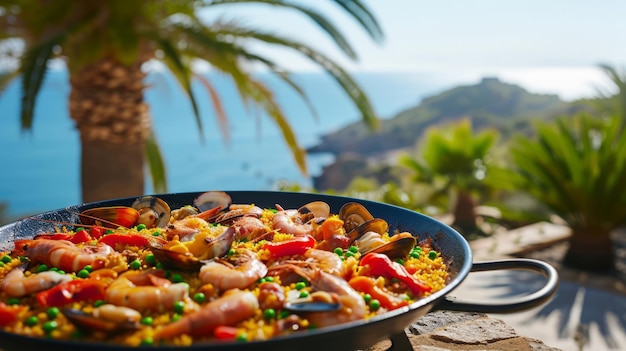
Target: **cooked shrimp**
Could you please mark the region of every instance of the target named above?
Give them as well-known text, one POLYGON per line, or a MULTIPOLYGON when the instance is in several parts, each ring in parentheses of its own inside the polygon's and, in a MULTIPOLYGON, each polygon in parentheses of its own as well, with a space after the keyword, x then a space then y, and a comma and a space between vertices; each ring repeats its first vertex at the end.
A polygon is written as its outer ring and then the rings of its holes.
POLYGON ((15 242, 15 251, 19 254, 23 254, 35 262, 42 262, 68 272, 77 272, 87 265, 91 265, 93 269, 98 269, 104 267, 108 261, 107 256, 115 251, 110 246, 102 244, 94 245, 88 245, 80 247, 69 241, 61 240, 38 239, 36 240, 19 240, 15 242))
POLYGON ((244 216, 233 220, 232 226, 235 230, 235 237, 239 240, 243 239, 252 240, 267 233, 269 231, 265 225, 259 218, 251 216, 244 216))
POLYGON ((333 252, 323 250, 315 249, 308 249, 303 256, 307 259, 306 262, 310 262, 314 263, 314 266, 320 269, 325 272, 338 276, 343 277, 345 273, 344 266, 343 262, 339 256, 333 252))
POLYGON ((248 250, 241 250, 233 255, 232 259, 236 262, 234 266, 222 260, 212 260, 203 265, 200 270, 199 277, 205 284, 209 283, 222 290, 226 290, 236 288, 242 289, 249 286, 259 279, 265 276, 268 270, 264 263, 259 260, 256 255, 248 250))
POLYGON ((360 319, 364 318, 366 311, 366 307, 363 297, 355 290, 343 279, 334 275, 318 270, 303 270, 296 266, 295 270, 309 280, 314 290, 325 292, 334 302, 338 302, 341 306, 338 310, 325 312, 312 312, 307 314, 306 317, 312 324, 318 327, 328 326, 360 319))
POLYGON ((162 271, 129 271, 116 278, 107 290, 105 298, 106 302, 119 306, 129 307, 138 310, 144 310, 161 311, 173 309, 176 302, 188 300, 189 285, 185 283, 177 283, 173 284, 168 280, 162 277, 162 271))
POLYGON ((274 214, 273 219, 272 217, 273 228, 287 234, 302 235, 312 234, 313 230, 313 226, 310 222, 304 223, 303 222, 298 211, 294 209, 289 210, 281 210, 274 214))
POLYGON ((179 320, 166 326, 155 333, 155 340, 166 339, 181 335, 201 336, 205 336, 211 333, 217 326, 224 325, 233 325, 254 316, 259 306, 258 301, 254 293, 247 291, 233 290, 228 292, 221 297, 205 305, 198 311, 185 315, 179 320))
POLYGON ((53 271, 49 271, 33 274, 27 277, 23 274, 26 268, 26 264, 22 264, 12 270, 5 276, 0 289, 10 296, 15 297, 19 297, 27 295, 51 288, 58 284, 72 280, 71 276, 53 271))

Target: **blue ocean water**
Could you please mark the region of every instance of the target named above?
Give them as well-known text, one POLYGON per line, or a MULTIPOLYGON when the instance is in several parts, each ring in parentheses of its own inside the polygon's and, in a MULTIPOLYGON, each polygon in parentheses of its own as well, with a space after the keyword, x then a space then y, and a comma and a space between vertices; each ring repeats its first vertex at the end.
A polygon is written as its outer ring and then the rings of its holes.
MULTIPOLYGON (((218 90, 229 118, 230 142, 226 143, 219 130, 208 94, 199 83, 194 87, 202 116, 203 132, 201 137, 188 100, 169 75, 157 71, 150 74, 145 82, 151 86, 145 94, 150 107, 155 129, 166 163, 169 192, 198 191, 214 189, 241 190, 263 190, 274 189, 279 181, 298 183, 306 187, 311 185, 311 176, 320 173, 323 166, 332 162, 332 155, 309 155, 307 159, 309 174, 305 175, 299 171, 278 129, 269 118, 251 106, 245 107, 235 90, 226 77, 217 73, 211 73, 206 76, 218 90)), ((0 161, 3 166, 0 175, 0 203, 8 204, 8 215, 17 216, 60 208, 81 202, 80 185, 80 151, 79 136, 68 113, 67 102, 70 90, 66 70, 49 71, 37 101, 34 123, 31 131, 21 131, 19 119, 20 85, 18 81, 13 82, 0 97, 0 161)), ((359 113, 333 79, 322 73, 299 73, 292 77, 307 93, 317 113, 317 119, 310 111, 302 98, 283 83, 268 74, 258 77, 272 87, 276 98, 284 110, 302 146, 309 147, 318 142, 321 135, 359 120, 359 113)), ((363 73, 354 75, 356 79, 370 97, 375 109, 382 118, 387 118, 404 109, 416 105, 425 96, 433 94, 451 86, 452 82, 439 77, 426 74, 382 73, 363 73)), ((146 193, 152 193, 151 185, 147 184, 146 193)))

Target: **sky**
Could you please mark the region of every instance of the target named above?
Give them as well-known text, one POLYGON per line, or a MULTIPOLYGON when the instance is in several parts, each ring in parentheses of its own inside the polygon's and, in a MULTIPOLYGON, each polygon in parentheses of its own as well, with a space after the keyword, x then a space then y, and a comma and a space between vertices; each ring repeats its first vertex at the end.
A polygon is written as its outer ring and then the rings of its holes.
MULTIPOLYGON (((604 88, 608 83, 597 64, 606 63, 621 67, 626 67, 626 46, 623 42, 626 25, 623 17, 626 12, 626 0, 527 0, 521 1, 489 0, 457 1, 449 0, 426 1, 420 0, 363 0, 379 21, 385 35, 383 43, 376 43, 350 18, 331 1, 301 1, 303 5, 319 9, 329 16, 351 42, 359 57, 357 62, 348 60, 312 21, 293 11, 271 9, 265 6, 244 6, 226 5, 221 8, 220 16, 302 40, 325 53, 350 71, 374 71, 425 72, 458 75, 462 77, 492 75, 516 82, 534 90, 560 89, 566 98, 595 92, 596 87, 604 88)), ((310 70, 316 67, 299 55, 282 51, 271 52, 291 70, 310 70)), ((215 18, 216 14, 207 14, 207 19, 215 18)))

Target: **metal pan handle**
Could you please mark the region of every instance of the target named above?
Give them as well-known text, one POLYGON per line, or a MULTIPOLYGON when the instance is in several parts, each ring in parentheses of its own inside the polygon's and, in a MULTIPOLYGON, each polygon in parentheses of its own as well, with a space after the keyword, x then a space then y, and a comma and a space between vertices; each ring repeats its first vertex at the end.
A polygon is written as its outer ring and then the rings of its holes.
POLYGON ((518 298, 511 302, 501 303, 460 301, 454 297, 446 296, 438 302, 435 308, 448 310, 459 311, 494 313, 512 313, 532 308, 540 305, 550 299, 557 289, 559 280, 557 271, 549 264, 538 260, 530 259, 510 259, 506 260, 500 260, 480 262, 474 262, 470 272, 475 272, 499 270, 529 270, 541 273, 547 277, 547 282, 541 289, 529 295, 518 298))

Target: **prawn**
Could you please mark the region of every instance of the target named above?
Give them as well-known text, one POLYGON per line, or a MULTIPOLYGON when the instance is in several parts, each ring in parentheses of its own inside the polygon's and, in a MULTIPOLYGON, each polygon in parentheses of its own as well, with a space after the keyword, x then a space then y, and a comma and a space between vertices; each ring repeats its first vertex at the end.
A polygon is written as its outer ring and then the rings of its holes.
POLYGON ((168 325, 161 329, 156 331, 155 336, 155 340, 166 339, 181 335, 201 336, 205 336, 210 333, 217 327, 221 325, 233 325, 254 316, 259 306, 258 300, 253 292, 237 290, 233 290, 228 292, 221 297, 205 305, 199 310, 186 315, 177 321, 168 325))
POLYGON ((15 252, 18 254, 23 254, 35 262, 41 262, 68 272, 76 272, 82 269, 87 265, 91 265, 93 269, 98 269, 104 267, 108 261, 107 256, 115 251, 110 246, 102 244, 94 245, 88 245, 81 247, 77 246, 70 241, 62 240, 38 239, 36 240, 21 240, 15 241, 15 252))
POLYGON ((161 311, 173 309, 176 302, 188 300, 189 285, 185 283, 177 283, 173 284, 168 280, 162 277, 164 271, 129 271, 121 275, 111 283, 106 292, 105 301, 114 305, 128 307, 138 310, 151 310, 161 311))
POLYGON ((333 302, 340 303, 340 308, 333 311, 307 313, 306 317, 314 326, 321 327, 362 319, 365 317, 366 307, 363 297, 343 279, 332 274, 319 270, 308 270, 293 266, 296 272, 309 280, 313 289, 316 290, 311 296, 315 294, 319 297, 325 297, 333 302))
POLYGON ((287 210, 282 209, 275 213, 272 218, 273 229, 278 230, 283 233, 297 235, 303 235, 312 234, 313 230, 313 225, 309 222, 303 223, 302 219, 298 210, 293 209, 287 210))
POLYGON ((59 284, 72 280, 71 276, 53 271, 48 271, 32 274, 26 278, 24 274, 27 264, 25 263, 13 269, 5 276, 0 289, 8 295, 14 297, 19 297, 35 293, 40 291, 49 289, 59 284))
POLYGON ((237 288, 241 289, 249 286, 259 279, 265 276, 268 270, 265 264, 258 259, 255 254, 248 250, 243 250, 234 254, 233 258, 235 262, 234 266, 222 260, 217 259, 209 261, 201 267, 199 276, 203 283, 208 284, 209 283, 222 290, 237 288))

